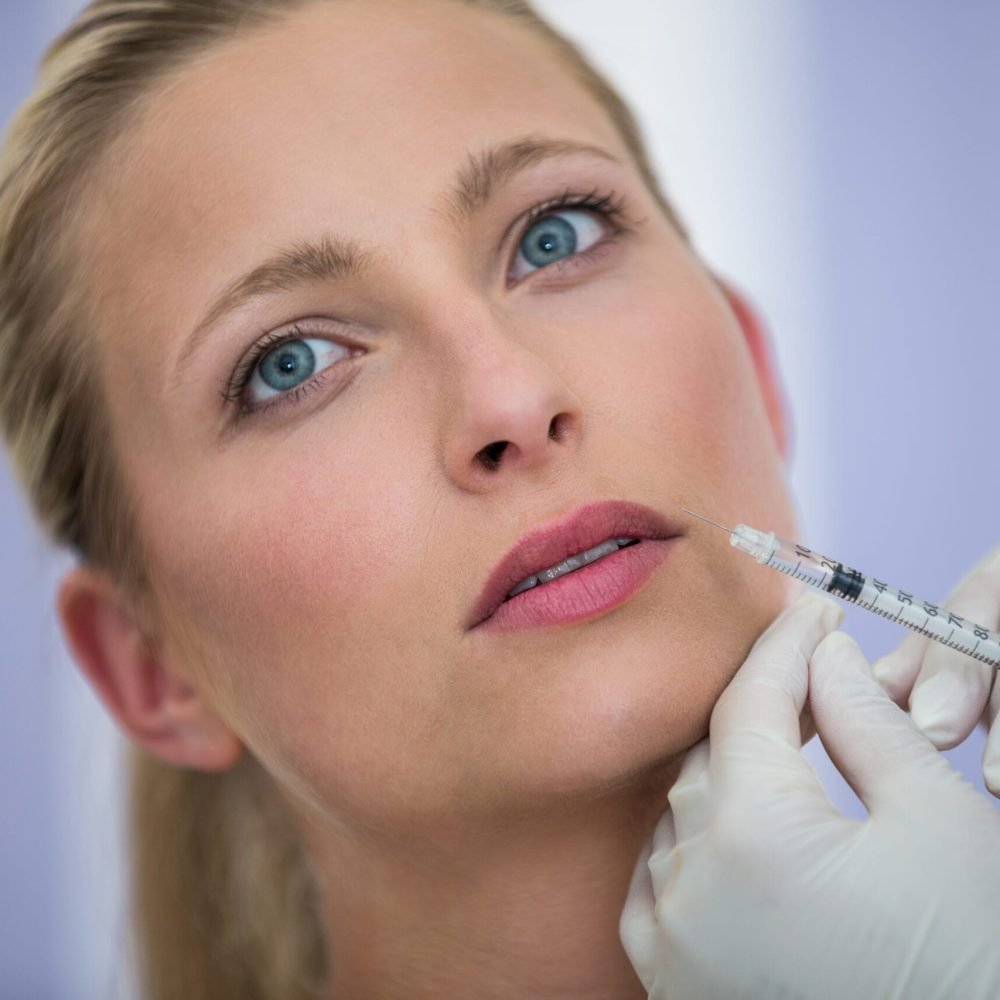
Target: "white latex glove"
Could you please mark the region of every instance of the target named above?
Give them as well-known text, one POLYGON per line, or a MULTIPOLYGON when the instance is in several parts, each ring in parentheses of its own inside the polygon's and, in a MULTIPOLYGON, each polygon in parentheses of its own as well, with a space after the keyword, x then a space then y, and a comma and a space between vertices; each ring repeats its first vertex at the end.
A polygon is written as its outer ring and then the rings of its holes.
MULTIPOLYGON (((990 728, 983 759, 984 782, 993 794, 1000 796, 1000 727, 994 726, 1000 705, 1000 685, 995 684, 996 669, 911 632, 893 652, 873 665, 875 676, 899 706, 909 705, 914 724, 940 749, 947 749, 963 742, 982 718, 990 728)), ((968 620, 995 630, 1000 622, 1000 548, 996 548, 972 569, 944 603, 945 607, 968 620)))
POLYGON ((839 619, 838 607, 811 594, 795 603, 760 638, 713 712, 709 737, 690 752, 669 797, 670 805, 638 862, 619 928, 625 949, 651 997, 675 1000, 793 1000, 886 1000, 890 998, 985 1000, 1000 997, 1000 814, 953 769, 879 686, 854 641, 841 632, 826 635, 839 619), (800 718, 808 693, 814 725, 831 757, 870 811, 867 820, 847 820, 835 809, 800 749, 800 718))

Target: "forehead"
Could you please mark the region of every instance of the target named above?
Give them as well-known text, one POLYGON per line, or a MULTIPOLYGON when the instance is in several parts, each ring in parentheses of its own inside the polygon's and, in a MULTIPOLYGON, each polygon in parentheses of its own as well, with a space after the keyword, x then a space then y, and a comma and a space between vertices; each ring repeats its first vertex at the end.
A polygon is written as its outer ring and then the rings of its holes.
MULTIPOLYGON (((496 142, 535 131, 596 140, 624 153, 623 143, 602 109, 571 73, 549 43, 509 16, 451 0, 334 0, 306 5, 280 21, 225 42, 188 64, 150 98, 140 121, 118 143, 113 203, 145 219, 160 237, 246 200, 279 199, 284 209, 299 195, 314 199, 324 191, 383 199, 393 191, 441 183, 437 168, 453 173, 458 162, 496 142)), ((267 217, 262 210, 246 221, 260 234, 267 217)), ((340 197, 341 211, 353 199, 340 197)))

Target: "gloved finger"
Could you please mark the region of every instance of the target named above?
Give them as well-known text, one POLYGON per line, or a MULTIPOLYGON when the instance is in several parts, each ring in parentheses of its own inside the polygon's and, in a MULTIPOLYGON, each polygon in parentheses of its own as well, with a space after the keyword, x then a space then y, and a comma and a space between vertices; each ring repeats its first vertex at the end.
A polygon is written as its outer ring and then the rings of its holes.
POLYGON ((668 795, 673 822, 673 830, 677 843, 688 840, 707 829, 711 813, 711 801, 709 781, 709 768, 710 756, 708 739, 704 739, 688 751, 680 772, 668 795))
POLYGON ((800 745, 805 746, 816 734, 815 722, 812 718, 810 705, 807 701, 800 716, 800 745))
POLYGON ((928 651, 911 695, 910 710, 913 722, 938 749, 949 749, 964 741, 982 717, 993 686, 995 671, 993 667, 975 660, 966 655, 935 643, 928 651))
POLYGON ((923 782, 933 773, 949 776, 949 783, 955 774, 947 762, 915 727, 908 715, 891 700, 875 680, 864 656, 854 640, 843 632, 836 632, 826 637, 819 645, 810 662, 809 697, 820 738, 831 760, 872 814, 886 801, 898 802, 902 795, 918 806, 923 796, 913 794, 913 778, 919 775, 923 782))
POLYGON ((619 936, 628 957, 647 992, 651 989, 656 975, 658 950, 655 911, 655 897, 648 864, 652 848, 652 841, 646 842, 634 868, 629 890, 619 922, 619 936))
MULTIPOLYGON (((983 558, 963 579, 943 603, 943 607, 978 623, 981 618, 984 625, 996 620, 1000 609, 1000 546, 983 558)), ((937 643, 910 632, 894 651, 874 664, 872 669, 875 677, 896 703, 902 707, 910 705, 911 694, 928 652, 932 649, 943 648, 937 643)))
POLYGON ((799 765, 812 772, 800 755, 801 741, 800 717, 808 690, 808 662, 821 639, 840 623, 843 613, 838 604, 807 592, 782 613, 758 641, 714 708, 710 722, 711 778, 715 793, 726 797, 735 792, 760 801, 787 781, 787 768, 799 765))
MULTIPOLYGON (((619 932, 630 959, 648 991, 651 987, 656 968, 655 955, 656 927, 655 909, 656 901, 664 892, 670 880, 674 859, 674 848, 677 841, 672 810, 668 808, 659 819, 652 835, 645 845, 634 868, 626 903, 619 925, 619 932)), ((685 766, 690 779, 693 770, 688 757, 682 767, 678 780, 685 776, 685 766)))
POLYGON ((659 820, 651 838, 647 866, 653 893, 657 899, 663 894, 669 882, 674 858, 674 850, 677 840, 672 810, 667 809, 659 820))
POLYGON ((1000 728, 995 724, 1000 710, 1000 683, 995 683, 987 707, 985 720, 989 728, 983 759, 983 775, 985 785, 993 795, 1000 797, 1000 728))
POLYGON ((917 677, 926 652, 932 641, 916 633, 909 632, 892 652, 875 662, 872 666, 873 675, 894 702, 901 708, 908 708, 910 695, 917 677))
MULTIPOLYGON (((994 681, 994 668, 936 642, 929 642, 910 696, 910 711, 914 723, 940 750, 953 747, 965 739, 983 715, 994 681)), ((984 625, 991 630, 995 628, 1000 610, 1000 576, 992 558, 980 565, 963 580, 947 603, 947 609, 972 623, 984 625)))

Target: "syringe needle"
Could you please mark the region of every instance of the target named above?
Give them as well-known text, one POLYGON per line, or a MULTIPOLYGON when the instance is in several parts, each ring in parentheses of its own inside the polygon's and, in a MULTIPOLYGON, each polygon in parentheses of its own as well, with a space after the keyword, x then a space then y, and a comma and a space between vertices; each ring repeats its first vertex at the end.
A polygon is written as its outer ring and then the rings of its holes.
POLYGON ((714 521, 692 511, 687 508, 683 507, 681 509, 685 512, 705 522, 713 525, 731 534, 732 534, 732 530, 714 521))

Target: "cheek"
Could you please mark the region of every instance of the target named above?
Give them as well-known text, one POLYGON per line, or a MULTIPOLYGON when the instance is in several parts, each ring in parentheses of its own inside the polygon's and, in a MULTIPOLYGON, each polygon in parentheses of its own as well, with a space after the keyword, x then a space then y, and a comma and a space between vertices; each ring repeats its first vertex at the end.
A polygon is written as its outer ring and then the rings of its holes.
POLYGON ((425 570, 421 545, 431 514, 414 487, 419 474, 394 452, 381 452, 377 434, 366 437, 363 447, 331 447, 334 420, 320 413, 311 425, 265 454, 227 454, 182 478, 183 491, 140 499, 153 547, 154 573, 174 620, 183 623, 185 645, 203 665, 202 672, 233 726, 248 738, 294 741, 298 732, 327 733, 336 740, 359 719, 390 718, 403 686, 420 687, 419 670, 400 673, 397 662, 403 650, 419 648, 423 637, 413 604, 404 599, 425 570))
MULTIPOLYGON (((592 692, 584 685, 563 692, 567 702, 578 699, 580 718, 607 710, 607 723, 632 712, 629 735, 634 739, 646 720, 650 738, 679 751, 704 734, 711 708, 759 634, 788 601, 790 581, 733 550, 725 533, 687 521, 678 509, 682 504, 721 521, 752 523, 794 538, 795 520, 785 469, 742 330, 714 289, 685 275, 683 287, 665 287, 662 281, 650 280, 609 312, 624 329, 615 342, 614 361, 595 385, 594 398, 603 401, 597 425, 611 426, 621 464, 632 467, 631 484, 650 483, 650 500, 690 529, 650 612, 643 638, 631 652, 632 662, 649 666, 603 675, 592 692)), ((625 662, 629 638, 607 650, 608 662, 625 662)))
MULTIPOLYGON (((175 498, 170 521, 161 510, 158 556, 173 618, 183 623, 185 641, 221 715, 277 780, 300 797, 365 817, 405 808, 408 801, 430 809, 443 793, 439 768, 420 763, 434 759, 433 749, 449 719, 442 717, 448 678, 442 655, 442 625, 414 595, 425 580, 431 595, 441 589, 422 547, 435 510, 420 497, 418 471, 394 450, 379 451, 378 434, 368 435, 363 451, 329 449, 330 422, 318 419, 315 440, 311 429, 296 437, 295 456, 256 462, 239 459, 240 476, 216 469, 209 481, 186 483, 184 497, 199 497, 197 508, 184 509, 184 498, 175 498)), ((395 436, 384 418, 385 436, 403 440, 400 428, 395 436)))
MULTIPOLYGON (((656 455, 658 461, 674 471, 674 480, 683 491, 688 479, 691 489, 699 492, 699 484, 711 485, 718 503, 737 490, 752 503, 759 492, 777 505, 781 517, 787 501, 784 465, 744 336, 735 318, 705 279, 693 278, 688 270, 674 286, 647 282, 632 290, 631 305, 623 300, 615 315, 624 332, 615 342, 615 363, 608 366, 607 382, 601 392, 607 416, 628 440, 656 455)), ((681 495, 675 499, 694 501, 698 497, 681 495)))
POLYGON ((174 602, 198 630, 240 647, 268 648, 289 640, 280 624, 300 619, 305 612, 322 613, 318 622, 351 622, 359 608, 371 603, 377 588, 381 567, 365 555, 365 526, 359 523, 358 509, 368 516, 375 497, 360 492, 363 482, 346 480, 333 490, 326 479, 337 471, 322 462, 288 463, 258 463, 257 468, 265 470, 259 478, 253 475, 254 463, 248 463, 237 478, 217 474, 200 486, 196 483, 182 496, 169 521, 157 519, 159 541, 158 572, 174 602), (350 495, 357 497, 357 510, 343 500, 350 495), (197 506, 185 507, 186 500, 197 496, 197 506))

